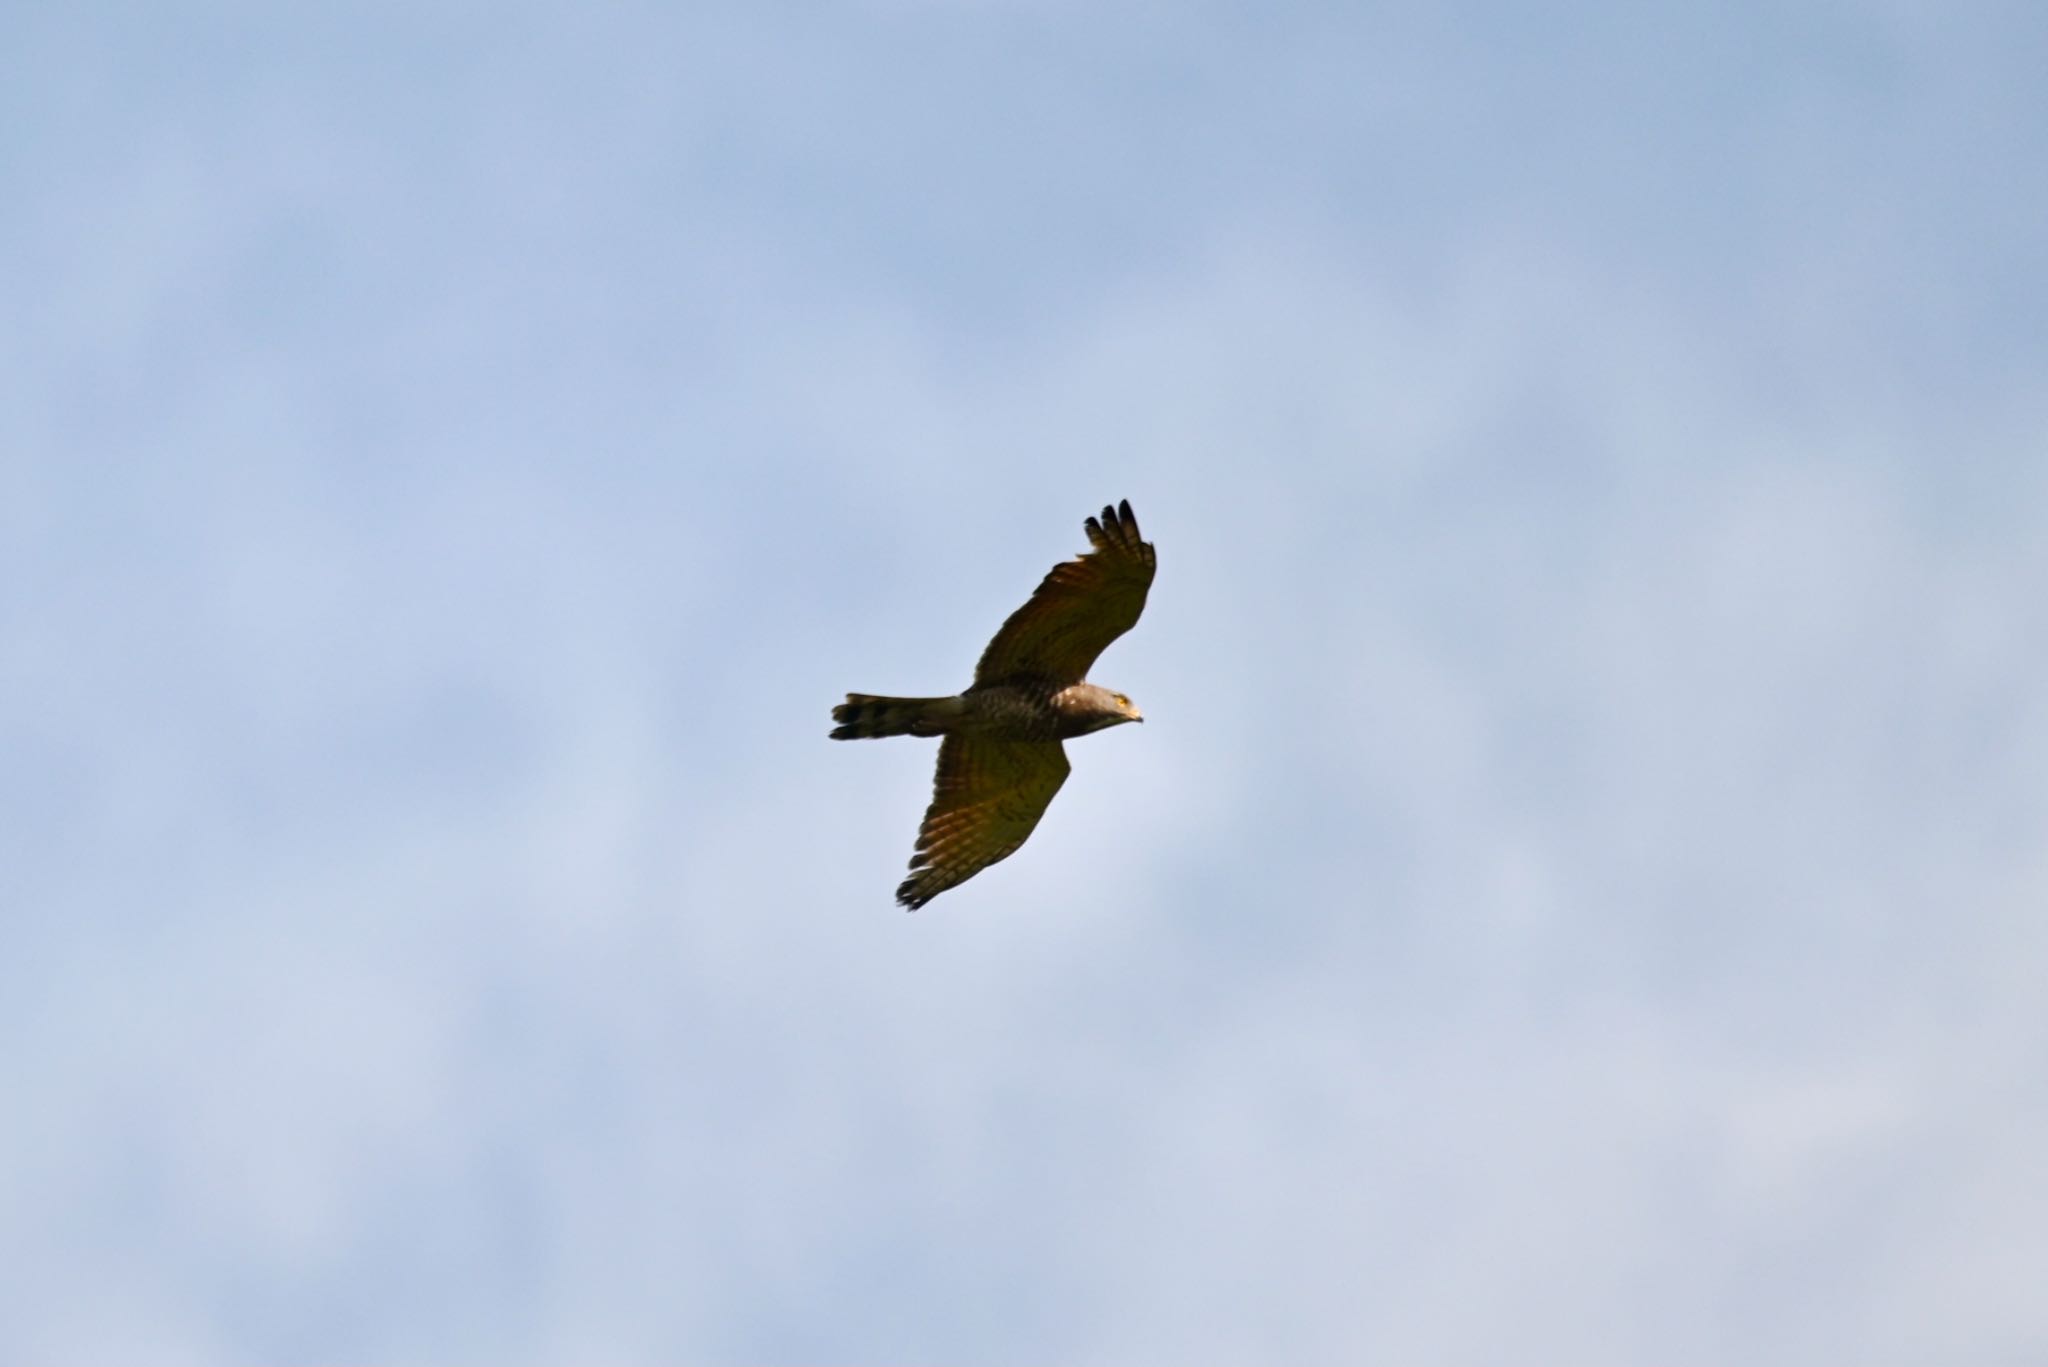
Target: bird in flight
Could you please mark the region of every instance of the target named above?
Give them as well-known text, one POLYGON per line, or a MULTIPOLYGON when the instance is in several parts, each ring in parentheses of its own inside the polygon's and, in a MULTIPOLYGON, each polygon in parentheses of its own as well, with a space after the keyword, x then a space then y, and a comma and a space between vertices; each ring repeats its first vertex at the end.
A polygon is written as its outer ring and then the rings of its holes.
POLYGON ((908 698, 851 693, 833 709, 833 740, 895 736, 942 736, 931 803, 923 819, 908 876, 896 891, 896 900, 911 911, 1015 852, 1030 835, 1070 771, 1063 741, 1143 717, 1129 697, 1084 680, 1101 651, 1138 621, 1157 568, 1154 547, 1143 540, 1128 500, 1084 522, 1092 550, 1052 568, 1027 602, 1010 615, 985 649, 968 690, 956 696, 908 698))

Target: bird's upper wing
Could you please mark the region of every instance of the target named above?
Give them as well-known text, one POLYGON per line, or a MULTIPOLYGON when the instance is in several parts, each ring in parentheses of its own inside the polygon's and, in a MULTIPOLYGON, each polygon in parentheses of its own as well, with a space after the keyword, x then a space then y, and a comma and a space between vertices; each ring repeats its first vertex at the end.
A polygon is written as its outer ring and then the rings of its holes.
POLYGON ((978 664, 974 681, 976 685, 1024 676, 1045 679, 1062 685, 1082 681, 1096 658, 1115 639, 1137 623, 1157 568, 1154 547, 1143 541, 1128 500, 1117 508, 1104 508, 1100 520, 1088 518, 1084 526, 1093 550, 1053 568, 1028 601, 1008 618, 987 647, 978 664))
POLYGON ((1017 850, 1030 835, 1071 769, 1060 743, 1007 741, 956 735, 946 735, 940 747, 932 801, 921 827, 909 876, 897 890, 897 900, 912 910, 1017 850))

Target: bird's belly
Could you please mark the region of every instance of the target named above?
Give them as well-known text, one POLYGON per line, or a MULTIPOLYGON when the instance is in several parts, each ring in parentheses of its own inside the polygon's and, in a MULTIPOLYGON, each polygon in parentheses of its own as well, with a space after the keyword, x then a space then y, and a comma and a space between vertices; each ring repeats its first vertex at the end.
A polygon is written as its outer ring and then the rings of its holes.
POLYGON ((1048 691, 1013 685, 1000 685, 970 691, 963 696, 964 707, 958 732, 1009 740, 1052 741, 1059 739, 1060 716, 1052 705, 1048 691))

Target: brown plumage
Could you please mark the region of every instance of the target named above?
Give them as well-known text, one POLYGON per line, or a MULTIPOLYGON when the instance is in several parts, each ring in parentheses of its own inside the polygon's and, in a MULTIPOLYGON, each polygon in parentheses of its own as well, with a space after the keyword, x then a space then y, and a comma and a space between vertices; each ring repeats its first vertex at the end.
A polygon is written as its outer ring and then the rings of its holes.
POLYGON ((920 830, 910 874, 897 890, 897 901, 913 910, 1021 847, 1070 772, 1062 741, 1143 717, 1128 697, 1086 682, 1084 676, 1105 647, 1139 620, 1157 566, 1154 548, 1143 540, 1127 500, 1084 523, 1092 550, 1048 573, 1030 599, 1007 619, 984 651, 968 691, 952 697, 898 698, 854 693, 833 710, 835 740, 900 735, 943 736, 930 806, 920 830))

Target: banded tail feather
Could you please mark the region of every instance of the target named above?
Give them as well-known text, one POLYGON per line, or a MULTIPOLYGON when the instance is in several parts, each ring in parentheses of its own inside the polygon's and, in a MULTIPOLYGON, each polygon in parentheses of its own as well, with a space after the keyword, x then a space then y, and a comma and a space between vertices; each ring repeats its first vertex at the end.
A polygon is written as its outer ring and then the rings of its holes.
POLYGON ((833 708, 832 718, 841 724, 830 733, 833 739, 877 738, 900 735, 931 736, 942 734, 962 708, 958 697, 906 698, 849 693, 846 702, 833 708))

